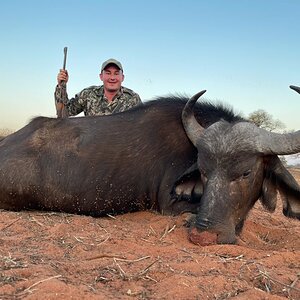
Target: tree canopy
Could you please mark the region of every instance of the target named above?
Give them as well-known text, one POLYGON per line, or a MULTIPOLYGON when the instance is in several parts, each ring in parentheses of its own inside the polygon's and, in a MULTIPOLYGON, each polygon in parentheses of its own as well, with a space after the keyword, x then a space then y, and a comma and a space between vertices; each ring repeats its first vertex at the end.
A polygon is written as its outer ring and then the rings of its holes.
POLYGON ((263 128, 270 131, 282 130, 285 128, 285 124, 281 121, 277 119, 274 119, 272 115, 265 111, 266 110, 259 109, 249 114, 249 115, 248 119, 254 123, 259 127, 263 128))

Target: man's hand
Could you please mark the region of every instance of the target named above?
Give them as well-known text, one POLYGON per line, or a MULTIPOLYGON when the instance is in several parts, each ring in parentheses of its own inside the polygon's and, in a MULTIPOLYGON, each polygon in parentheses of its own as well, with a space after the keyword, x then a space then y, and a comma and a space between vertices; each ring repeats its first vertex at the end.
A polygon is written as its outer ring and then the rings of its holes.
POLYGON ((60 69, 60 71, 57 76, 57 81, 60 86, 62 82, 63 82, 67 83, 69 78, 68 73, 68 71, 66 70, 60 69))

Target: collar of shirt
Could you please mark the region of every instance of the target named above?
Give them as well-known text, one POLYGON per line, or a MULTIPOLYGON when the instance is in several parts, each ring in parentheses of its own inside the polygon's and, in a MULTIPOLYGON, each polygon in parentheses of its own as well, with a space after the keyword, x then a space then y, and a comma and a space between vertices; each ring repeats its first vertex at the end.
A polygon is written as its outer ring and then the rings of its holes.
POLYGON ((97 88, 95 92, 96 92, 97 96, 98 96, 106 101, 110 105, 115 102, 115 100, 120 98, 123 94, 123 88, 122 85, 120 89, 114 97, 112 101, 110 102, 108 102, 108 100, 105 95, 104 92, 104 86, 102 85, 97 88))

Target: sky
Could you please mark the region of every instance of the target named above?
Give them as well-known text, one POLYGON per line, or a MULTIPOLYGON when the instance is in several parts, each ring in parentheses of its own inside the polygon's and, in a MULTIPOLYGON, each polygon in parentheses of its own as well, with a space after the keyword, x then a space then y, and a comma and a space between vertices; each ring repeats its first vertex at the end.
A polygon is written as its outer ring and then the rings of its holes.
POLYGON ((63 47, 68 46, 67 69, 69 73, 68 94, 72 97, 86 87, 101 84, 99 77, 100 67, 103 61, 111 57, 119 60, 123 63, 125 78, 123 85, 134 90, 146 101, 158 96, 178 93, 191 96, 201 90, 206 89, 205 97, 214 102, 223 102, 245 116, 261 108, 285 124, 287 130, 300 130, 300 95, 289 89, 289 85, 300 85, 300 0, 181 0, 143 0, 113 0, 109 1, 99 0, 12 0, 0 2, 0 108, 0 128, 18 130, 36 116, 56 117, 53 93, 56 85, 56 76, 63 63, 63 47))

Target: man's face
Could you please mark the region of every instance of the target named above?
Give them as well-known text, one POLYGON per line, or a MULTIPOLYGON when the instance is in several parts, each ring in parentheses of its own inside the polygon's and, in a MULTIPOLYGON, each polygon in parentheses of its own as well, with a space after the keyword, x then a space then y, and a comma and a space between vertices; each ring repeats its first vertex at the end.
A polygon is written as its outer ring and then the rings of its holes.
POLYGON ((108 91, 109 92, 116 92, 119 90, 124 79, 124 76, 121 70, 119 69, 114 65, 108 65, 102 72, 100 75, 100 79, 102 80, 104 85, 104 89, 108 91))

